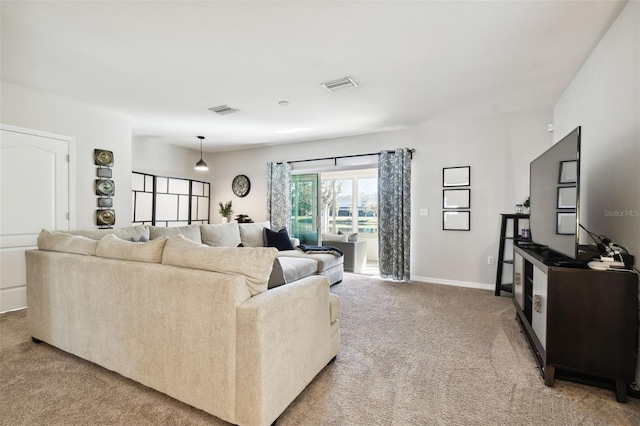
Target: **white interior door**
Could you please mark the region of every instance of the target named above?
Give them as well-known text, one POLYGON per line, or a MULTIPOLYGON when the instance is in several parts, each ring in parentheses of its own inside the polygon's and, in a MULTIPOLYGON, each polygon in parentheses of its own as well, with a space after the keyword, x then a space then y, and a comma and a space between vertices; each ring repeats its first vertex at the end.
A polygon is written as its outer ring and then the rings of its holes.
POLYGON ((73 139, 31 130, 1 125, 0 131, 0 312, 26 307, 26 271, 24 253, 27 249, 35 248, 38 234, 43 229, 70 229, 71 202, 70 175, 71 170, 69 160, 73 139))

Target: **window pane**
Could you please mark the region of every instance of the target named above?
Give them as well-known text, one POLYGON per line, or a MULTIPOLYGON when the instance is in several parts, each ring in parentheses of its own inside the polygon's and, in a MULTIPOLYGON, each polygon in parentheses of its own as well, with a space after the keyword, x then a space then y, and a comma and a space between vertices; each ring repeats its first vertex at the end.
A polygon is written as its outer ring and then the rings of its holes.
POLYGON ((332 233, 342 232, 347 234, 352 232, 353 222, 353 212, 352 208, 353 204, 353 180, 349 179, 329 179, 322 181, 322 212, 323 224, 322 228, 323 232, 332 233))
POLYGON ((373 235, 377 234, 378 222, 378 203, 377 182, 377 178, 360 178, 358 181, 358 233, 369 235, 373 235))
POLYGON ((132 190, 137 191, 144 191, 144 185, 145 175, 137 173, 133 173, 132 176, 132 190))
POLYGON ((176 194, 180 194, 189 195, 189 180, 175 179, 171 178, 169 181, 169 193, 176 194))

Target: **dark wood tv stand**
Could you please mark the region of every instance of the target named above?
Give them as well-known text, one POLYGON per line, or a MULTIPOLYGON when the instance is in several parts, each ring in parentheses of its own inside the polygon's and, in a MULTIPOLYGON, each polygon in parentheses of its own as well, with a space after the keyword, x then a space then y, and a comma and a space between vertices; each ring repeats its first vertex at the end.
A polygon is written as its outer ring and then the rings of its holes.
POLYGON ((553 386, 555 377, 591 384, 615 384, 616 397, 619 402, 626 402, 626 384, 634 381, 638 348, 638 277, 634 272, 600 271, 582 268, 554 266, 558 259, 548 260, 537 250, 514 247, 514 272, 513 299, 516 309, 516 316, 529 343, 547 386, 553 386))

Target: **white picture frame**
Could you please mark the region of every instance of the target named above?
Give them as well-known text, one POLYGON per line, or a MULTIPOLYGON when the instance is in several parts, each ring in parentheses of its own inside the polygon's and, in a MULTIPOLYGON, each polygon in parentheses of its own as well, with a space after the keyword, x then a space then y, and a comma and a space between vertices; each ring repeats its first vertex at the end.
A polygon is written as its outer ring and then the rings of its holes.
POLYGON ((470 211, 443 211, 443 230, 468 231, 470 230, 470 211))
POLYGON ((470 208, 470 189, 443 189, 443 209, 466 209, 470 208))
POLYGON ((460 167, 453 167, 443 168, 443 187, 470 186, 470 166, 464 166, 460 167))

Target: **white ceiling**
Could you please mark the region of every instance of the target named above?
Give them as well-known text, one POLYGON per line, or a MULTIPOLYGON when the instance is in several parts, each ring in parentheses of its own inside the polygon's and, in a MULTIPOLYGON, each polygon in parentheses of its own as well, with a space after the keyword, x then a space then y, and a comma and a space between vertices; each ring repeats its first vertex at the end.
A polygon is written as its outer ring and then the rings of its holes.
POLYGON ((2 81, 56 95, 130 116, 135 136, 198 149, 197 134, 206 136, 204 150, 209 152, 269 144, 313 140, 414 126, 434 120, 552 107, 626 2, 609 1, 280 1, 172 1, 62 1, 2 1, 2 81), (319 83, 348 76, 354 78, 360 87, 330 95, 319 83), (241 112, 222 117, 206 109, 225 103, 241 112), (281 99, 290 102, 286 108, 278 104, 281 99))

